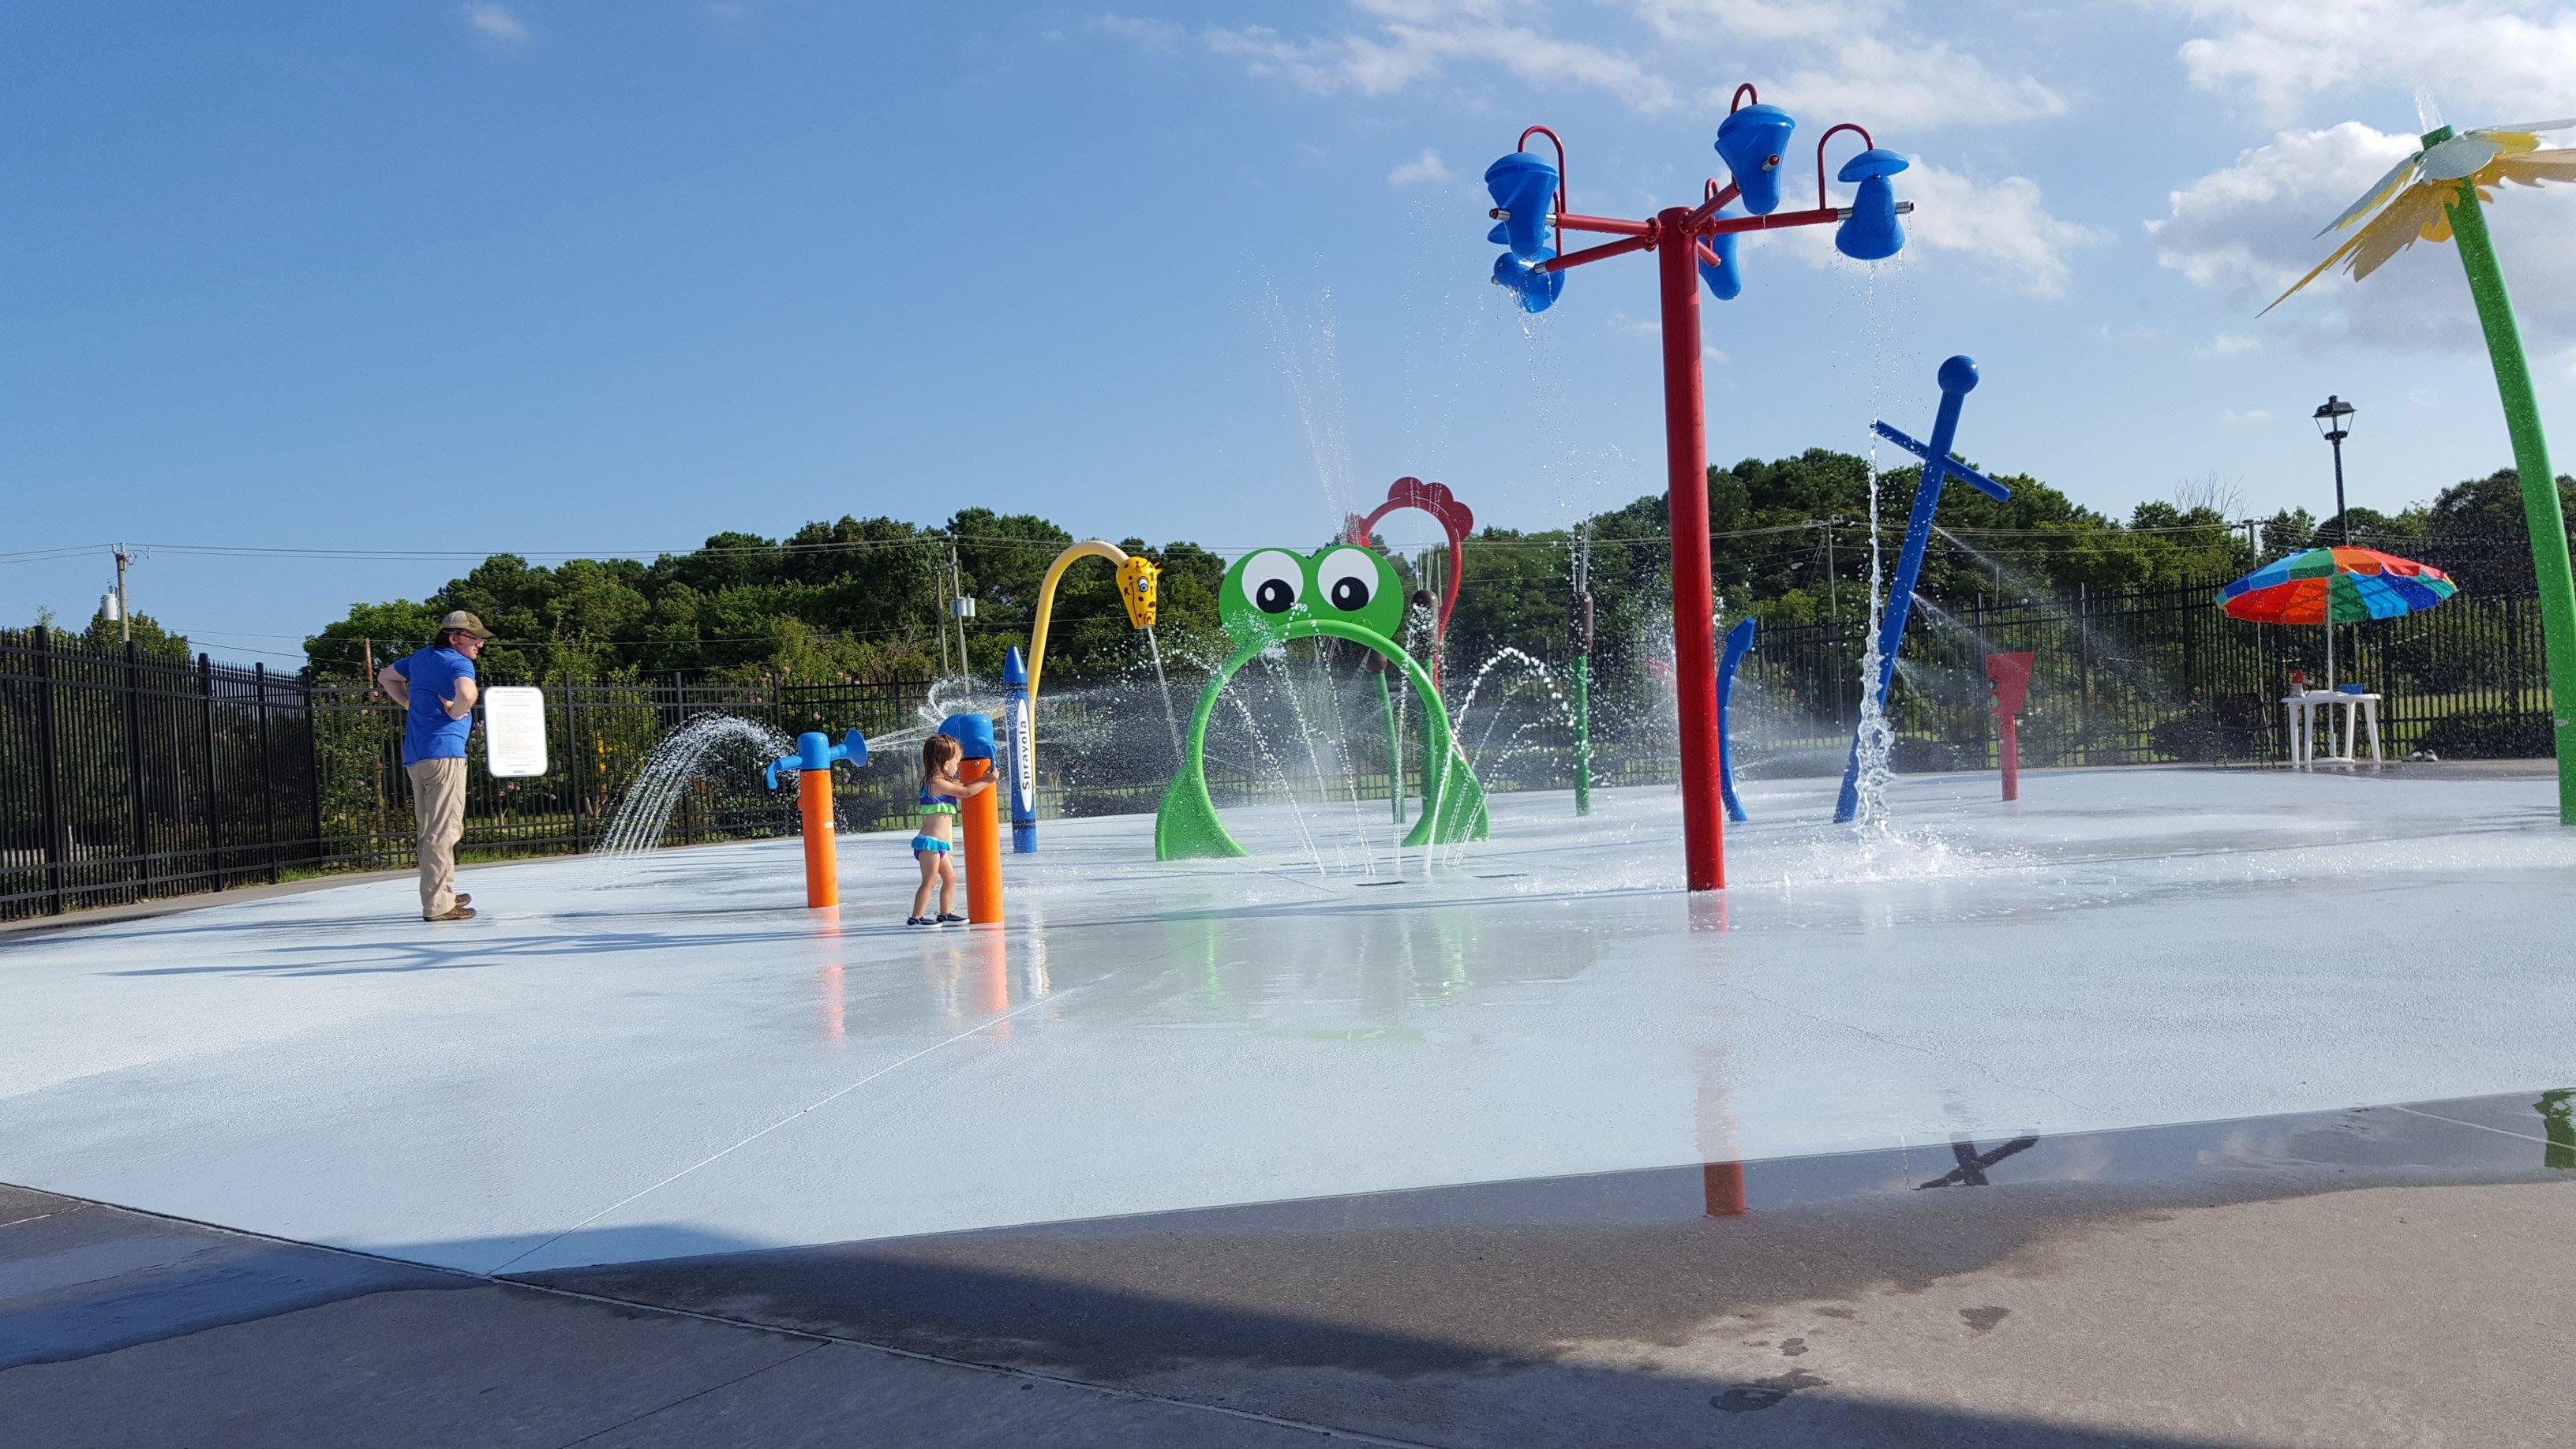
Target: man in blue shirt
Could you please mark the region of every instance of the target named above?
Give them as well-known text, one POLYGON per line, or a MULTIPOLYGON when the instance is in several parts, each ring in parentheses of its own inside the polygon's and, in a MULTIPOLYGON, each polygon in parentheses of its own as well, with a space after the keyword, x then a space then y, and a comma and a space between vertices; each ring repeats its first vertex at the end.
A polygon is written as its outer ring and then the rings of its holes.
POLYGON ((468 920, 474 916, 469 896, 454 892, 454 849, 462 834, 466 792, 466 747, 480 690, 473 661, 491 635, 473 613, 459 609, 446 615, 432 644, 384 667, 376 680, 390 698, 407 711, 402 763, 412 784, 418 833, 418 864, 423 917, 430 921, 468 920))

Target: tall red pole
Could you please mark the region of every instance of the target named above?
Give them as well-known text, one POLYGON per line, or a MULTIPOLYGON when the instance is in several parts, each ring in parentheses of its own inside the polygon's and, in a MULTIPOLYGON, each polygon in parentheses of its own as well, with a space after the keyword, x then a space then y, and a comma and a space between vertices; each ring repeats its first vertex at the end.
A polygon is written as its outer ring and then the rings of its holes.
POLYGON ((1998 719, 2001 780, 2001 798, 2005 801, 2015 801, 2018 797, 2017 715, 1999 712, 1998 719))
POLYGON ((1687 888, 1696 891, 1725 888, 1720 787, 1715 635, 1705 430, 1705 414, 1698 272, 1687 207, 1666 208, 1657 218, 1668 451, 1668 509, 1672 554, 1673 602, 1687 888))

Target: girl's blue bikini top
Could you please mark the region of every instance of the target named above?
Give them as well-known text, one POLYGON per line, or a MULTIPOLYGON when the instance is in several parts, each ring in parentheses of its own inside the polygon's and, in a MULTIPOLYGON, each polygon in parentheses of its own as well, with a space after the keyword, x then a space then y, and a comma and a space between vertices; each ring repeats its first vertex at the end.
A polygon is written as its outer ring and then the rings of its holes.
POLYGON ((926 788, 919 794, 919 812, 925 815, 941 814, 956 815, 960 813, 960 803, 958 797, 947 795, 933 795, 926 788))

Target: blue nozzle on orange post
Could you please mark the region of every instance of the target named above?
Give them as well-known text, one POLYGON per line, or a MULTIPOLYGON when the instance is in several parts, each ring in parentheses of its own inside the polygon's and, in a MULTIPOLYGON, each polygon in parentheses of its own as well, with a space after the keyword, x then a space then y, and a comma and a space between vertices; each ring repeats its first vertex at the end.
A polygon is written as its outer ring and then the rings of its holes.
MULTIPOLYGON (((1738 262, 1738 236, 1733 233, 1721 233, 1703 242, 1719 260, 1714 266, 1703 258, 1698 264, 1700 275, 1710 291, 1719 301, 1732 300, 1742 292, 1742 280, 1738 262)), ((1721 219, 1730 215, 1730 211, 1722 210, 1717 214, 1721 219)))
POLYGON ((995 753, 995 733, 992 720, 988 715, 972 712, 949 715, 937 728, 937 733, 956 739, 960 743, 962 759, 991 761, 995 753))
POLYGON ((777 789, 777 773, 780 769, 807 770, 827 770, 836 762, 846 761, 855 767, 864 767, 869 757, 866 741, 861 732, 853 727, 837 745, 821 732, 811 731, 799 734, 796 754, 781 757, 764 768, 764 776, 768 789, 777 789))
POLYGON ((1555 198, 1560 179, 1558 169, 1527 151, 1516 151, 1497 160, 1486 170, 1485 181, 1498 213, 1498 224, 1489 235, 1489 240, 1505 246, 1524 261, 1538 261, 1554 254, 1549 249, 1555 198))
POLYGON ((1859 185, 1851 210, 1836 231, 1836 248, 1845 255, 1867 262, 1894 256, 1906 242, 1889 178, 1907 168, 1909 164, 1901 155, 1881 148, 1872 148, 1852 158, 1838 172, 1838 180, 1859 185))
POLYGON ((1715 144, 1749 214, 1758 216, 1772 213, 1781 203, 1780 173, 1782 157, 1796 122, 1783 109, 1758 101, 1731 112, 1719 126, 1715 144))
MULTIPOLYGON (((1508 250, 1498 256, 1492 281, 1508 290, 1521 310, 1534 314, 1545 311, 1561 294, 1564 282, 1564 272, 1543 271, 1508 250)), ((1555 254, 1552 249, 1542 248, 1538 261, 1551 260, 1555 254)))

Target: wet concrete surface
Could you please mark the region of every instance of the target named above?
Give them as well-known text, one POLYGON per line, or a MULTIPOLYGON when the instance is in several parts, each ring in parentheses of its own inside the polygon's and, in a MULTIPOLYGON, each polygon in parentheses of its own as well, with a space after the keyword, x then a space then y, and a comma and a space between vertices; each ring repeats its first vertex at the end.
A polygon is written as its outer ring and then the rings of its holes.
POLYGON ((2559 1075, 2576 998, 2556 909, 2576 875, 2576 842, 2549 815, 2545 781, 2414 781, 2159 769, 2047 774, 2003 807, 1989 777, 1909 777, 1897 785, 1898 830, 1830 828, 1830 781, 1755 787, 1756 823, 1729 832, 1732 888, 1714 899, 1674 891, 1677 813, 1668 791, 1602 791, 1582 821, 1562 796, 1497 797, 1495 840, 1452 856, 1394 852, 1385 813, 1249 808, 1228 817, 1262 853, 1247 861, 1153 863, 1143 819, 1048 821, 1039 855, 1009 858, 1009 928, 918 932, 860 912, 909 891, 900 840, 845 842, 843 914, 805 912, 789 843, 511 867, 477 890, 488 916, 451 928, 419 923, 398 880, 0 942, 0 971, 19 1010, 0 1019, 0 1181, 485 1274, 1324 1197, 2151 1124, 2509 1090, 2559 1075))
MULTIPOLYGON (((1342 815, 1230 810, 1253 860, 1157 865, 1135 820, 1048 822, 1042 853, 1012 862, 1007 930, 932 932, 802 910, 792 845, 518 866, 475 887, 486 918, 426 928, 394 880, 0 940, 0 1182, 0 1320, 0 1425, 36 1424, 35 1443, 1271 1442, 1332 1432, 1428 1444, 2507 1444, 2564 1442, 2571 1200, 2566 899, 2576 855, 2539 782, 2172 770, 2035 774, 2008 808, 1985 776, 1902 780, 1896 831, 1829 829, 1830 784, 1756 787, 1722 898, 1678 893, 1670 794, 1604 790, 1583 822, 1558 797, 1498 797, 1495 841, 1458 854, 1402 855, 1342 815)), ((903 899, 900 841, 844 842, 844 900, 903 899)))
POLYGON ((1006 1361, 1116 1381, 1216 1359, 1274 1368, 1342 1367, 1401 1374, 1553 1360, 1567 1340, 1678 1341, 1709 1320, 1886 1288, 1905 1293, 2006 1262, 2057 1236, 2157 1214, 2384 1187, 2576 1183, 2575 1092, 2556 1092, 2171 1126, 1327 1198, 528 1274, 523 1281, 979 1360, 1006 1361))
POLYGON ((2572 1339, 2566 1235, 2576 1224, 2576 1091, 2550 1090, 2491 1098, 1313 1200, 560 1271, 503 1282, 287 1244, 11 1189, 0 1203, 0 1421, 31 1426, 44 1444, 403 1442, 409 1444, 1289 1444, 1348 1438, 1396 1444, 2238 1446, 2556 1444, 2576 1423, 2557 1381, 2572 1339))

